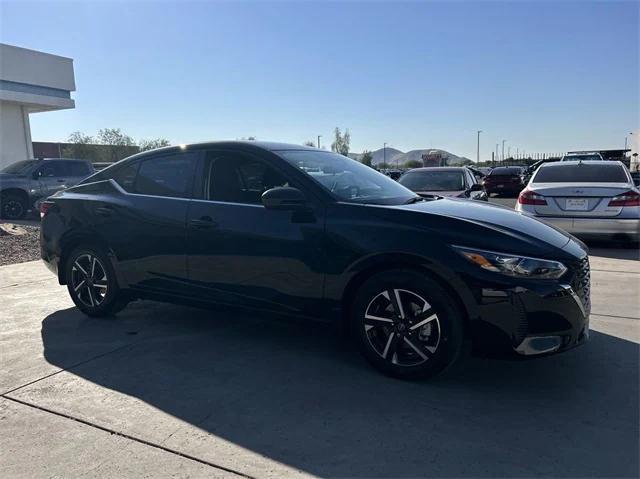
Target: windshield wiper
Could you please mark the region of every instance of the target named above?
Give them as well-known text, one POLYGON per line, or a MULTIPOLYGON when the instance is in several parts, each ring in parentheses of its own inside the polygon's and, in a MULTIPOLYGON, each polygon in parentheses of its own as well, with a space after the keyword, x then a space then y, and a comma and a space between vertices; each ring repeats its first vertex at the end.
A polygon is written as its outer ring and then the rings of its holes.
POLYGON ((426 201, 424 200, 426 199, 421 196, 415 196, 406 201, 404 204, 412 204, 421 201, 426 201))

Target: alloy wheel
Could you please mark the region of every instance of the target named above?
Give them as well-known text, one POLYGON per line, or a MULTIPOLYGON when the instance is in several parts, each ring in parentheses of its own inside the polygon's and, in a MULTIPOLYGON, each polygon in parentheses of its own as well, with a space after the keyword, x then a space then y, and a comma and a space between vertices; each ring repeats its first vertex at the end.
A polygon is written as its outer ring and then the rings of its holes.
POLYGON ((2 207, 3 217, 10 219, 14 219, 21 218, 24 213, 24 208, 21 202, 17 200, 13 199, 9 199, 9 200, 3 203, 2 207))
POLYGON ((407 289, 389 289, 379 293, 371 300, 366 309, 364 317, 364 326, 365 334, 373 350, 383 359, 396 366, 416 366, 424 363, 434 356, 439 346, 442 332, 437 313, 429 303, 420 295, 407 289))
POLYGON ((84 253, 76 257, 71 269, 71 285, 76 296, 81 303, 86 306, 92 308, 100 306, 105 299, 108 291, 108 285, 107 270, 100 260, 95 255, 88 253, 84 253))

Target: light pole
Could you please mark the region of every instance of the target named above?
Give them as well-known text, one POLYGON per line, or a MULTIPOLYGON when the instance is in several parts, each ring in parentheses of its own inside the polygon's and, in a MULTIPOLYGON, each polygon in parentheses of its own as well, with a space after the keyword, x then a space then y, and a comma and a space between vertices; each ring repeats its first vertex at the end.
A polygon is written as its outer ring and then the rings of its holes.
POLYGON ((482 131, 483 130, 478 130, 477 133, 477 163, 481 162, 480 161, 480 134, 482 131))
POLYGON ((504 163, 505 158, 504 153, 504 148, 505 142, 508 140, 503 139, 502 142, 502 162, 504 163))
POLYGON ((499 156, 498 152, 499 144, 496 144, 495 157, 496 161, 500 162, 499 161, 499 156))
POLYGON ((387 168, 386 161, 386 148, 387 142, 383 143, 383 164, 385 168, 387 168))
POLYGON ((321 135, 317 135, 317 148, 320 149, 320 138, 323 136, 321 135))

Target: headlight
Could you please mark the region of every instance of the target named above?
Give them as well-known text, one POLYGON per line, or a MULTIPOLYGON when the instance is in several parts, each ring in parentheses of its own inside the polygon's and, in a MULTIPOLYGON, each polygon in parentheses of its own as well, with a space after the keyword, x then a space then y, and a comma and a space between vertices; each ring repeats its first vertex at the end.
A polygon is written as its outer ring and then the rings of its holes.
POLYGON ((568 270, 561 262, 495 252, 471 249, 455 246, 454 249, 469 261, 484 269, 510 276, 535 279, 558 279, 568 270))

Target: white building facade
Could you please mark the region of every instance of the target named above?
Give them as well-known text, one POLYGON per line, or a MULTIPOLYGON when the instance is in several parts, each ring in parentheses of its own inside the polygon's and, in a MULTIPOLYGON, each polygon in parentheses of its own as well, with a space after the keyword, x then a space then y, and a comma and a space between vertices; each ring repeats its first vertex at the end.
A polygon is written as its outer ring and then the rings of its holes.
POLYGON ((44 112, 56 110, 74 108, 75 103, 71 96, 71 92, 75 91, 75 83, 72 59, 4 44, 0 44, 0 169, 14 162, 33 158, 33 152, 29 118, 30 113, 44 112))

